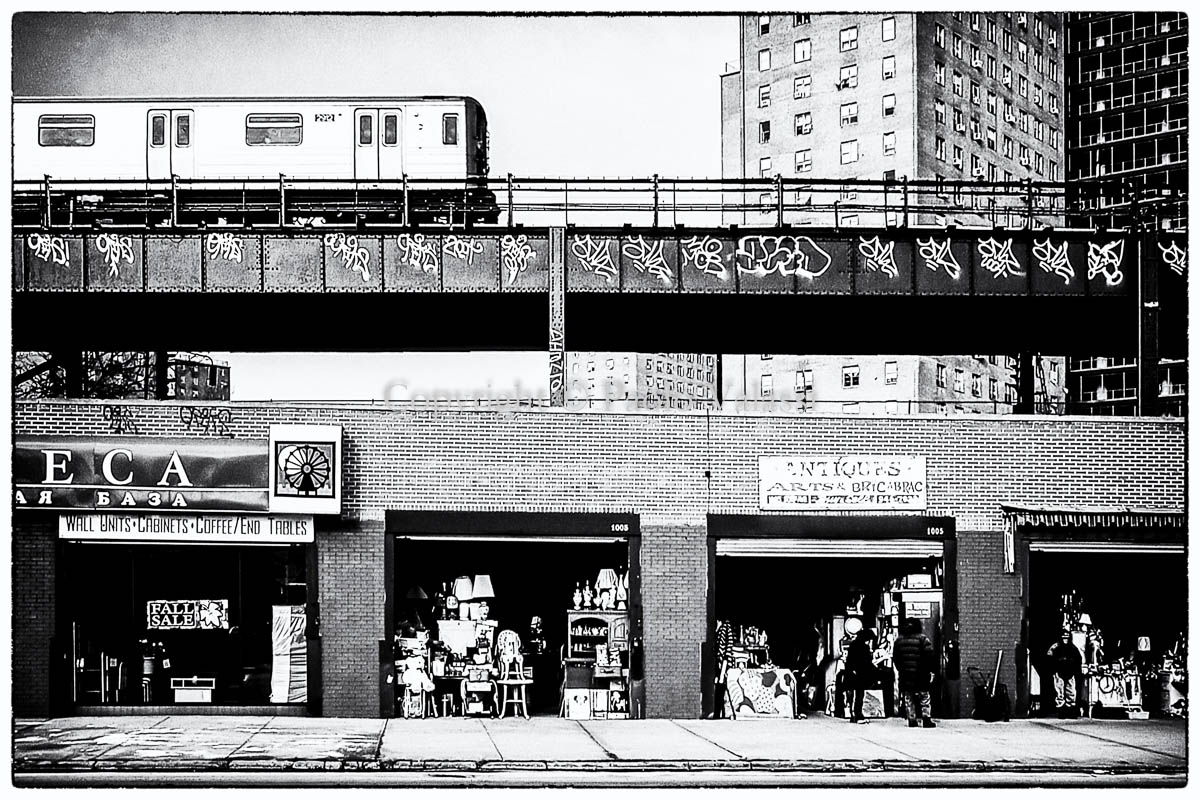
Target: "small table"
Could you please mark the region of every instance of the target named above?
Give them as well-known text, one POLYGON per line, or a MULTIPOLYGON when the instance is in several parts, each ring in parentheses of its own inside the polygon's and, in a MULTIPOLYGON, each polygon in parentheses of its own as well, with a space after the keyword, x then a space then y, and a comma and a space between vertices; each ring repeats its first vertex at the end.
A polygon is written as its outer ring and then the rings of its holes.
POLYGON ((464 716, 496 716, 496 695, 497 689, 495 681, 489 679, 485 681, 473 681, 463 678, 461 682, 460 691, 464 716), (477 697, 476 701, 469 700, 471 696, 477 697), (474 707, 477 702, 479 707, 474 707))

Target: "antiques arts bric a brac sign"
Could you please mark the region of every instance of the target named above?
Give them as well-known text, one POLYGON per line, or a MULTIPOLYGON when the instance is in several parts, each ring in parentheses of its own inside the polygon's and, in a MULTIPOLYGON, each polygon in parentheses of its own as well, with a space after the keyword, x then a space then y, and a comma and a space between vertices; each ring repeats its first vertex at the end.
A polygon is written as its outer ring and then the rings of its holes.
POLYGON ((786 456, 760 456, 759 461, 760 508, 764 510, 896 510, 925 510, 927 503, 926 460, 924 456, 851 456, 832 457, 786 456))

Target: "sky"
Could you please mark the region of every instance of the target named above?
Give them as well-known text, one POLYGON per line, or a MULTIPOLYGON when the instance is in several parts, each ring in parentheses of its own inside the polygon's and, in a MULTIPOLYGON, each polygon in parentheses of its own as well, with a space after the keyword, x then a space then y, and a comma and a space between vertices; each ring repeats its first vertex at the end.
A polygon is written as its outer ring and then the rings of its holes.
MULTIPOLYGON (((392 95, 469 95, 481 101, 489 117, 492 175, 608 177, 649 176, 720 177, 720 73, 738 57, 738 28, 734 16, 589 15, 583 16, 316 14, 49 13, 25 12, 12 16, 12 89, 15 96, 392 95)), ((545 396, 549 373, 546 353, 275 354, 213 353, 231 364, 233 399, 382 400, 440 393, 545 396)))

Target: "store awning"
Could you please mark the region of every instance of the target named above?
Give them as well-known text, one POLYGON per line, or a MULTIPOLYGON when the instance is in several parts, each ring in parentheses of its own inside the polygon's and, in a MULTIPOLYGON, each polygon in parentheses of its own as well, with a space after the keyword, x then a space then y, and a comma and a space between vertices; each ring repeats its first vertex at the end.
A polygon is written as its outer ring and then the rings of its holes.
POLYGON ((1158 542, 1138 543, 1124 542, 1064 541, 1062 540, 1031 540, 1029 548, 1031 552, 1059 553, 1097 553, 1120 554, 1183 554, 1185 550, 1184 544, 1177 544, 1158 542))
POLYGON ((941 557, 943 553, 942 540, 907 539, 824 539, 802 538, 721 538, 716 541, 716 556, 759 557, 850 557, 915 558, 941 557))
POLYGON ((397 536, 401 539, 444 542, 456 541, 461 542, 519 542, 545 544, 603 544, 622 543, 628 541, 626 536, 541 536, 490 534, 468 534, 454 535, 432 534, 405 534, 397 536))
POLYGON ((1009 503, 1001 503, 1001 507, 1015 524, 1042 527, 1137 527, 1182 528, 1186 526, 1186 513, 1181 509, 1171 509, 1129 506, 1065 506, 1043 507, 1009 503))

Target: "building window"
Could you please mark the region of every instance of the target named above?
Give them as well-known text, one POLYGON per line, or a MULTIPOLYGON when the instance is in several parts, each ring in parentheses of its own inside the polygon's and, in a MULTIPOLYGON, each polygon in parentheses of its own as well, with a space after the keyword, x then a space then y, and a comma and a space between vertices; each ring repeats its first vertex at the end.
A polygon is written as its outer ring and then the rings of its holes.
POLYGON ((946 107, 944 102, 940 100, 934 100, 934 107, 935 123, 940 124, 945 124, 946 120, 946 107))
POLYGON ((963 111, 959 108, 955 107, 952 112, 953 116, 953 124, 957 133, 965 133, 966 131, 964 121, 964 116, 963 111))
POLYGON ((894 385, 897 383, 898 373, 898 362, 892 361, 884 363, 884 369, 885 385, 894 385))
POLYGON ((945 48, 946 34, 945 28, 939 24, 935 24, 935 42, 938 47, 943 49, 945 48))
POLYGON ((952 79, 952 90, 955 95, 961 97, 963 96, 963 77, 959 72, 954 72, 952 79))
POLYGON ((773 396, 773 375, 769 374, 765 374, 761 376, 760 389, 760 396, 764 398, 769 398, 773 396))
MULTIPOLYGON (((961 168, 963 163, 963 151, 962 147, 958 145, 954 145, 952 148, 952 162, 955 167, 961 168)), ((958 189, 956 189, 956 196, 958 192, 958 189)))
POLYGON ((843 66, 840 70, 839 75, 840 80, 839 83, 840 88, 856 88, 858 85, 858 69, 856 64, 843 66))
POLYGON ((1011 32, 1006 29, 1002 31, 1002 43, 1003 49, 1007 54, 1011 54, 1012 50, 1012 39, 1011 32))
POLYGON ((986 134, 986 141, 988 149, 995 151, 997 148, 997 132, 995 128, 988 127, 986 134))
POLYGON ((771 67, 771 53, 770 49, 761 49, 758 54, 758 65, 759 71, 768 71, 771 67))
POLYGON ((797 173, 806 173, 811 171, 812 167, 811 149, 798 150, 795 154, 795 169, 797 173))
POLYGON ((860 368, 856 365, 842 366, 842 381, 843 388, 852 388, 860 385, 860 368))
POLYGON ((811 112, 803 112, 795 115, 794 119, 795 125, 795 131, 796 135, 806 135, 812 133, 812 117, 811 112))
POLYGON ((841 143, 840 150, 840 163, 844 165, 857 162, 859 155, 858 143, 857 140, 849 140, 841 143))
POLYGON ((442 120, 443 145, 458 145, 458 114, 444 114, 442 120))
POLYGON ((944 162, 946 159, 946 141, 944 137, 939 136, 935 138, 935 155, 939 160, 944 162))
POLYGON ((986 97, 986 111, 996 117, 998 107, 996 94, 988 89, 986 97))
POLYGON ((810 39, 805 39, 794 42, 794 63, 808 62, 811 58, 812 50, 810 39))
POLYGON ((841 216, 841 224, 845 227, 857 227, 859 223, 858 215, 854 214, 841 216))
POLYGON ((885 80, 895 78, 896 74, 896 61, 895 56, 890 55, 884 57, 882 60, 882 79, 885 80))
POLYGON ((996 378, 989 378, 989 399, 993 401, 998 400, 998 382, 996 378))
POLYGON ((976 81, 970 81, 970 100, 974 105, 979 105, 981 101, 980 86, 976 81))
POLYGON ((770 142, 771 134, 771 124, 769 120, 768 121, 759 121, 759 131, 758 140, 760 144, 765 144, 770 142))
POLYGON ((938 363, 936 369, 936 385, 942 388, 946 388, 946 365, 938 363))
POLYGON ((988 55, 986 58, 986 74, 989 78, 996 79, 997 61, 994 56, 988 55))
POLYGON ((884 411, 886 415, 898 415, 898 401, 893 400, 885 401, 884 411))
POLYGON ((897 138, 895 132, 885 132, 882 137, 883 155, 886 156, 894 156, 896 152, 896 144, 897 138))
POLYGON ((1007 64, 1002 65, 1002 82, 1007 86, 1011 87, 1012 81, 1012 68, 1007 64))
POLYGON ((881 39, 885 42, 892 41, 896 38, 896 22, 894 17, 885 17, 882 21, 881 39))
POLYGON ((760 15, 759 18, 758 27, 759 35, 767 35, 770 31, 770 15, 760 15))
POLYGON ((945 87, 946 83, 946 78, 945 65, 939 62, 935 62, 935 83, 940 86, 945 87))
POLYGON ((972 374, 971 381, 971 391, 973 396, 978 397, 982 396, 982 376, 977 374, 972 374))
POLYGON ((961 59, 963 52, 963 40, 959 35, 955 34, 953 37, 952 46, 952 52, 955 57, 961 59))
POLYGON ((1023 74, 1018 77, 1018 92, 1020 96, 1024 98, 1028 96, 1029 87, 1029 83, 1027 79, 1023 74))
POLYGON ((794 99, 801 99, 810 97, 812 92, 812 82, 810 74, 809 75, 799 76, 794 79, 794 99))
POLYGON ((883 96, 882 101, 882 116, 887 117, 894 115, 896 107, 896 94, 888 94, 883 96))
POLYGON ((1025 42, 1018 42, 1018 46, 1017 50, 1018 54, 1018 60, 1022 63, 1028 63, 1028 49, 1025 42))
POLYGON ((810 368, 803 370, 796 370, 795 375, 795 392, 807 392, 812 390, 813 386, 813 372, 810 368))
POLYGON ((840 35, 840 51, 845 52, 857 49, 858 45, 858 26, 852 26, 841 30, 840 35))
POLYGON ((770 157, 761 157, 759 167, 760 177, 768 177, 770 174, 772 163, 770 157))
POLYGON ((810 24, 811 20, 811 14, 793 14, 793 27, 810 24))
POLYGON ((295 145, 302 143, 303 133, 303 124, 301 114, 250 114, 246 119, 245 141, 247 145, 295 145))
POLYGON ((856 402, 851 403, 842 403, 842 414, 857 415, 860 413, 860 405, 856 402))
POLYGON ((954 390, 957 392, 963 392, 965 389, 965 372, 961 369, 956 369, 954 376, 954 390))
POLYGON ((849 102, 841 105, 840 118, 840 124, 844 127, 858 122, 858 102, 849 102))
POLYGON ((758 98, 758 104, 759 108, 770 107, 770 84, 767 85, 763 85, 759 87, 758 98))
POLYGON ((988 41, 994 44, 996 43, 996 39, 997 27, 995 21, 990 18, 986 20, 987 37, 988 41))

